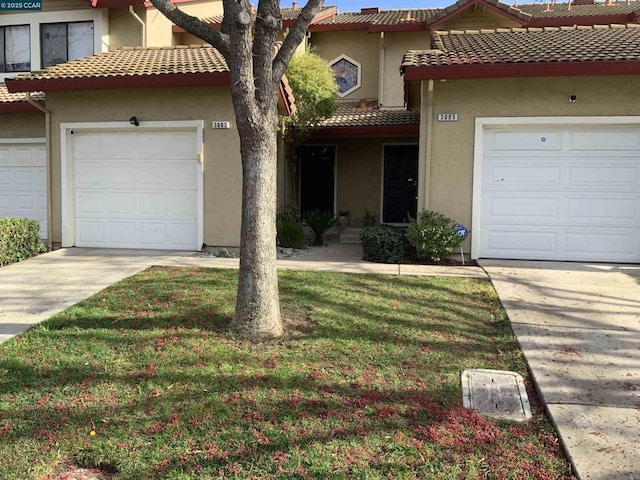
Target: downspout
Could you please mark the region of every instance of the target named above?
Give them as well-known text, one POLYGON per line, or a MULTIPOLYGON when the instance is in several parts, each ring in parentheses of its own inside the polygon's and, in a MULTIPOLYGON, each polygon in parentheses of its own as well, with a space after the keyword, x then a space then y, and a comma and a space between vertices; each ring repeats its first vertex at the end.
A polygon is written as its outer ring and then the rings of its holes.
POLYGON ((380 32, 380 42, 379 65, 379 94, 378 105, 385 105, 384 98, 384 87, 385 53, 385 47, 384 42, 385 36, 384 32, 380 32))
POLYGON ((47 247, 50 252, 52 249, 52 178, 51 170, 52 166, 51 153, 51 120, 50 111, 31 98, 30 92, 26 92, 26 101, 35 108, 45 114, 45 127, 46 149, 46 185, 47 191, 46 195, 47 221, 47 247))
POLYGON ((423 111, 425 115, 424 121, 421 119, 420 130, 420 142, 419 149, 422 150, 421 158, 424 158, 424 162, 420 162, 419 169, 420 167, 419 177, 423 186, 419 191, 418 196, 418 210, 428 210, 430 206, 430 184, 432 157, 432 147, 433 143, 432 139, 433 125, 434 82, 430 79, 427 86, 426 99, 424 93, 424 81, 423 84, 421 98, 421 118, 423 111))
POLYGON ((142 30, 141 32, 142 36, 142 46, 145 47, 147 42, 146 35, 146 26, 144 22, 138 15, 134 10, 133 6, 129 4, 129 12, 134 19, 138 21, 138 23, 140 23, 142 30))

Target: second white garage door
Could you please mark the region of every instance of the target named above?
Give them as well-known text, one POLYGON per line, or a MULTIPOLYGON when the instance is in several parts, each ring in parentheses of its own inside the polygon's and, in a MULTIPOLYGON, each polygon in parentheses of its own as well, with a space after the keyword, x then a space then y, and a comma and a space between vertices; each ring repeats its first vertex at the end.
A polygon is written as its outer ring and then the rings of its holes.
POLYGON ((200 164, 198 160, 196 131, 147 131, 136 129, 131 131, 76 131, 71 135, 72 155, 75 245, 81 247, 135 248, 198 250, 198 188, 200 164))
POLYGON ((640 262, 640 126, 577 126, 555 125, 542 127, 502 128, 485 127, 482 163, 481 197, 479 231, 479 256, 491 258, 620 262, 640 262))

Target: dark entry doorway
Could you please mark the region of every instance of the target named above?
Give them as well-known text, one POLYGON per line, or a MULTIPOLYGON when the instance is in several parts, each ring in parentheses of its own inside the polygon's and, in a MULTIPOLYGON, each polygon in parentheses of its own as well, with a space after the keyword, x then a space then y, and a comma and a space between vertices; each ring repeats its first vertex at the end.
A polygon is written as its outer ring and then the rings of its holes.
POLYGON ((415 218, 417 213, 418 145, 385 145, 384 150, 384 181, 383 204, 383 223, 409 223, 409 217, 415 218))
POLYGON ((305 212, 312 210, 317 209, 323 212, 329 212, 334 216, 335 168, 335 146, 303 146, 299 148, 300 170, 300 212, 303 216, 305 212))

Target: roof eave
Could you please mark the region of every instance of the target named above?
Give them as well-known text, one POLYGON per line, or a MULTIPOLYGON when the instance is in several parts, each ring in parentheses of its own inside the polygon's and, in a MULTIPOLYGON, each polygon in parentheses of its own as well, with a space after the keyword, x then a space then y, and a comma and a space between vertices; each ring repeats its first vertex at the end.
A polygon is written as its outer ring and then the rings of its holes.
POLYGON ((588 75, 593 76, 626 75, 640 75, 640 61, 626 61, 561 62, 514 63, 506 64, 476 64, 421 67, 417 66, 408 66, 404 68, 404 75, 405 83, 426 80, 443 80, 466 79, 532 77, 559 77, 588 75))
POLYGON ((316 129, 311 132, 312 137, 321 136, 321 137, 340 136, 355 136, 388 135, 404 135, 411 136, 419 134, 419 124, 412 124, 410 125, 393 125, 371 126, 337 126, 333 127, 329 126, 316 129))
POLYGON ((428 30, 426 23, 422 22, 407 22, 403 23, 395 24, 390 24, 370 25, 368 30, 372 33, 387 32, 407 32, 424 31, 428 30))
POLYGON ((89 90, 98 89, 147 88, 207 86, 214 85, 227 85, 231 82, 229 72, 207 72, 209 73, 169 74, 145 75, 117 76, 78 78, 43 79, 9 79, 5 81, 8 91, 12 93, 40 91, 89 90))
MULTIPOLYGON (((35 106, 29 103, 25 102, 8 102, 4 103, 0 103, 0 113, 24 113, 41 112, 35 106)), ((40 105, 44 107, 44 102, 36 102, 40 105)))
POLYGON ((321 24, 310 25, 308 29, 309 32, 343 31, 360 30, 369 30, 369 24, 365 22, 359 23, 343 23, 321 24))

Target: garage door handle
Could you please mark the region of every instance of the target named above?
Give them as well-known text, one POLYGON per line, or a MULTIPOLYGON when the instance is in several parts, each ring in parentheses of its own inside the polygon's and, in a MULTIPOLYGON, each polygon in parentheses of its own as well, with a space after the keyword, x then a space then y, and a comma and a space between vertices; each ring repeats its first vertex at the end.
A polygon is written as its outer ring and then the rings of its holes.
POLYGON ((503 182, 504 180, 504 178, 494 178, 494 182, 495 181, 503 182))

